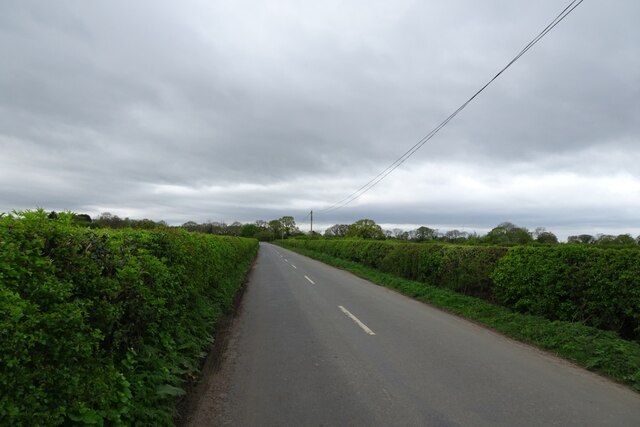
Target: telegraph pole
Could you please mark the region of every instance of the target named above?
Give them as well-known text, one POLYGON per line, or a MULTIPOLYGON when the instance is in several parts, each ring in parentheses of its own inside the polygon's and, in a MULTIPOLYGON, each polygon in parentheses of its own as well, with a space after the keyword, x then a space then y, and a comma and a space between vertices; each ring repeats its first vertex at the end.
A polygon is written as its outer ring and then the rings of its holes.
POLYGON ((313 234, 313 212, 311 209, 310 214, 310 233, 313 234))

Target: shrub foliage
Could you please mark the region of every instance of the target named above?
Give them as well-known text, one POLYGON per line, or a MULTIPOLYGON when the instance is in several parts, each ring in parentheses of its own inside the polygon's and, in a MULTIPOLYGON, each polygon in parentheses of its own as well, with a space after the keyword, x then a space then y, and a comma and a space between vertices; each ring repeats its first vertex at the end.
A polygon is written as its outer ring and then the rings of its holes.
POLYGON ((410 280, 414 280, 453 290, 470 295, 491 298, 491 282, 490 275, 500 258, 508 251, 505 247, 471 246, 430 243, 425 244, 403 243, 392 241, 379 241, 339 239, 308 240, 290 239, 282 244, 291 247, 300 247, 321 252, 336 257, 360 263, 366 266, 399 276, 410 280))
POLYGON ((0 217, 0 425, 51 425, 70 424, 123 425, 171 425, 175 396, 185 393, 181 387, 186 379, 197 372, 200 360, 212 341, 211 333, 217 321, 230 306, 257 251, 257 240, 204 235, 168 228, 152 230, 94 230, 74 225, 72 214, 61 214, 52 220, 41 210, 0 217))
POLYGON ((534 314, 548 319, 578 322, 602 329, 615 331, 627 339, 640 340, 640 252, 635 248, 609 248, 580 245, 528 246, 501 247, 497 246, 469 246, 446 244, 423 244, 341 239, 295 240, 281 242, 284 246, 308 249, 360 264, 407 279, 453 290, 467 295, 478 296, 524 313, 534 314))
POLYGON ((609 249, 579 245, 565 245, 550 247, 513 247, 499 263, 493 274, 495 296, 500 303, 524 312, 540 315, 553 320, 565 320, 585 323, 603 329, 618 331, 624 338, 640 339, 640 252, 636 249, 609 249))

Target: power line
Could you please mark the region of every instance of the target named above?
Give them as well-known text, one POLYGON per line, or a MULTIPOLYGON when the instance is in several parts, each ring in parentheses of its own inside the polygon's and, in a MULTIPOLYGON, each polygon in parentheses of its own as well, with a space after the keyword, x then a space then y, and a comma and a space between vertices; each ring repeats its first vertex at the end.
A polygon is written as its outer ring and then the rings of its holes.
POLYGON ((505 71, 512 65, 557 25, 563 20, 585 0, 573 0, 563 9, 561 13, 557 16, 508 63, 494 76, 442 122, 421 139, 402 155, 373 178, 357 190, 329 207, 319 211, 325 213, 337 210, 349 204, 370 190, 390 174, 401 165, 427 142, 431 139, 471 102, 501 75, 505 71))

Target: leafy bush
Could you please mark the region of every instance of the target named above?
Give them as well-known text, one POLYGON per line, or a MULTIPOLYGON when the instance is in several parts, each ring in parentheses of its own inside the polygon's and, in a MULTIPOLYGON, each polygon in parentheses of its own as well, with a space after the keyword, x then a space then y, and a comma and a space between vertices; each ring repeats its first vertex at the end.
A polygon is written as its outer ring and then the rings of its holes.
POLYGON ((478 296, 525 313, 543 316, 548 319, 579 322, 605 330, 615 331, 627 339, 640 339, 640 252, 635 248, 614 247, 609 248, 580 245, 544 246, 518 246, 507 248, 496 246, 466 246, 447 244, 421 244, 341 239, 290 241, 281 243, 285 246, 308 249, 360 264, 407 279, 453 290, 467 295, 478 296))
POLYGON ((607 249, 577 245, 566 245, 557 247, 515 247, 501 260, 492 276, 494 281, 494 292, 498 300, 503 304, 523 312, 544 316, 550 319, 566 320, 585 323, 603 329, 616 331, 628 338, 640 339, 640 252, 635 249, 607 249))
POLYGON ((483 246, 467 246, 447 244, 423 244, 401 243, 391 241, 351 240, 347 239, 335 240, 331 239, 319 240, 293 240, 282 243, 286 246, 306 248, 351 261, 408 279, 454 290, 463 293, 491 299, 491 281, 490 276, 499 258, 506 254, 507 248, 483 246))
POLYGON ((95 230, 74 226, 73 214, 60 214, 52 220, 41 210, 0 217, 0 425, 114 424, 171 425, 175 396, 184 393, 180 386, 197 371, 198 362, 212 341, 211 334, 216 322, 229 307, 257 250, 256 240, 194 234, 169 228, 153 230, 95 230))

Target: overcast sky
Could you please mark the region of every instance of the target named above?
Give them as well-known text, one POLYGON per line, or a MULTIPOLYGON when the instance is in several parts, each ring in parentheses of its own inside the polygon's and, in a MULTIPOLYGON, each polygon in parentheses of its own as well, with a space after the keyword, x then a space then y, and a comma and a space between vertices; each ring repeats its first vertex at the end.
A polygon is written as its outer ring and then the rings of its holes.
POLYGON ((372 191, 340 210, 325 214, 319 212, 356 190, 427 134, 495 74, 563 9, 567 2, 552 0, 531 2, 503 0, 389 1, 60 1, 0 0, 0 211, 41 207, 48 210, 71 210, 96 216, 103 212, 180 224, 187 221, 252 221, 291 215, 300 221, 313 208, 317 228, 369 217, 389 228, 427 227, 483 232, 506 220, 531 229, 541 226, 558 234, 640 233, 640 3, 636 0, 603 1, 587 0, 513 66, 425 146, 372 191))

